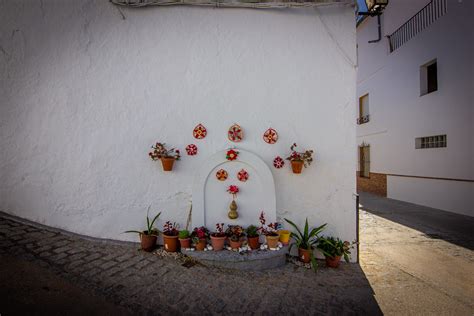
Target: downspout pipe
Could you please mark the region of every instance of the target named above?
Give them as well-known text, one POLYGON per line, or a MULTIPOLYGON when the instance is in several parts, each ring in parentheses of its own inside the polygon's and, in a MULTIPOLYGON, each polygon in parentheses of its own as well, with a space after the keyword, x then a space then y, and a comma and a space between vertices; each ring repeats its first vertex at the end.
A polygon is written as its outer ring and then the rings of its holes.
POLYGON ((380 14, 377 15, 378 25, 378 39, 374 40, 368 41, 368 43, 376 43, 380 41, 381 39, 381 25, 380 14))

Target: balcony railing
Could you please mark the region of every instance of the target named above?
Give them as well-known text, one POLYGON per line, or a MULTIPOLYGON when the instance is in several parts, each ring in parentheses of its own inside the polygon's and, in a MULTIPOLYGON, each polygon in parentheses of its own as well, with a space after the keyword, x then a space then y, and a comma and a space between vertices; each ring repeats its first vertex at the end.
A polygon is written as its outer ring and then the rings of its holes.
POLYGON ((370 121, 370 115, 364 115, 366 116, 362 116, 358 118, 357 119, 357 123, 358 125, 366 123, 370 121))
POLYGON ((430 2, 411 18, 395 31, 390 35, 388 36, 390 47, 390 52, 393 52, 420 32, 426 28, 433 23, 447 12, 447 0, 433 0, 430 2))

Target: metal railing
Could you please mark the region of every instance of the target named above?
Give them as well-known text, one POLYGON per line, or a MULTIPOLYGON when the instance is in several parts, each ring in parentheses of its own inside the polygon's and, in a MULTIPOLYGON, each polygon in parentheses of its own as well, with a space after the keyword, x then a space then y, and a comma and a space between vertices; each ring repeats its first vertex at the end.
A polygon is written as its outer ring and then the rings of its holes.
POLYGON ((364 115, 366 116, 362 116, 358 118, 357 119, 357 123, 358 125, 366 123, 370 121, 370 115, 364 115))
POLYGON ((419 11, 411 18, 390 35, 388 35, 389 42, 390 48, 390 52, 393 52, 420 32, 426 28, 447 12, 447 0, 432 0, 424 7, 419 11))

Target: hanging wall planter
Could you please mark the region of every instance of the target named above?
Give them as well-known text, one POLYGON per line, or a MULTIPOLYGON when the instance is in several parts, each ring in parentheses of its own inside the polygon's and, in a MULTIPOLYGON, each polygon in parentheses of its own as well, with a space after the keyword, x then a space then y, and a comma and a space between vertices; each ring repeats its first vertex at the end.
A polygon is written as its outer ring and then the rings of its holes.
POLYGON ((300 174, 302 171, 304 165, 305 169, 307 167, 311 164, 313 160, 312 156, 313 154, 313 150, 306 150, 303 152, 299 152, 294 149, 298 146, 297 145, 295 142, 290 148, 291 152, 290 156, 285 159, 290 160, 291 164, 292 170, 294 174, 300 174))
POLYGON ((149 157, 154 161, 160 160, 162 163, 163 171, 172 171, 175 160, 180 160, 180 151, 174 148, 168 149, 166 148, 166 144, 157 142, 154 147, 152 146, 153 151, 149 153, 149 157))

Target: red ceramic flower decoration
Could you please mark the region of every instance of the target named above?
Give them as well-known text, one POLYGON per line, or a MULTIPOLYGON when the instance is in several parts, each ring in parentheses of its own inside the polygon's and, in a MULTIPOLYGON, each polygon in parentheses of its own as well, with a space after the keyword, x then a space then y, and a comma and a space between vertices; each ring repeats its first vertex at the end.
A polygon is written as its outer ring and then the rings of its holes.
POLYGON ((233 142, 240 142, 243 138, 243 131, 239 124, 235 124, 231 126, 228 131, 228 139, 233 142))
POLYGON ((230 185, 227 190, 227 192, 235 196, 238 192, 239 194, 239 190, 238 186, 234 185, 230 185))
POLYGON ((197 146, 193 144, 189 144, 186 148, 186 151, 188 155, 193 156, 197 154, 198 150, 197 146))
POLYGON ((249 176, 248 172, 245 170, 243 169, 238 172, 237 177, 239 181, 244 182, 248 180, 249 176))
POLYGON ((221 169, 216 172, 216 178, 220 181, 224 181, 228 178, 228 174, 226 170, 222 169, 221 169))
POLYGON ((205 138, 207 134, 207 130, 202 124, 198 124, 194 129, 193 132, 193 136, 197 139, 201 139, 205 138))
POLYGON ((235 150, 231 149, 227 151, 226 155, 226 159, 230 161, 236 160, 238 156, 239 152, 235 150))
POLYGON ((283 159, 279 156, 278 156, 274 159, 273 163, 274 167, 278 169, 279 169, 283 167, 285 163, 283 159))
POLYGON ((274 144, 277 142, 278 138, 278 134, 275 129, 271 128, 270 128, 264 133, 263 137, 264 141, 269 144, 274 144))

